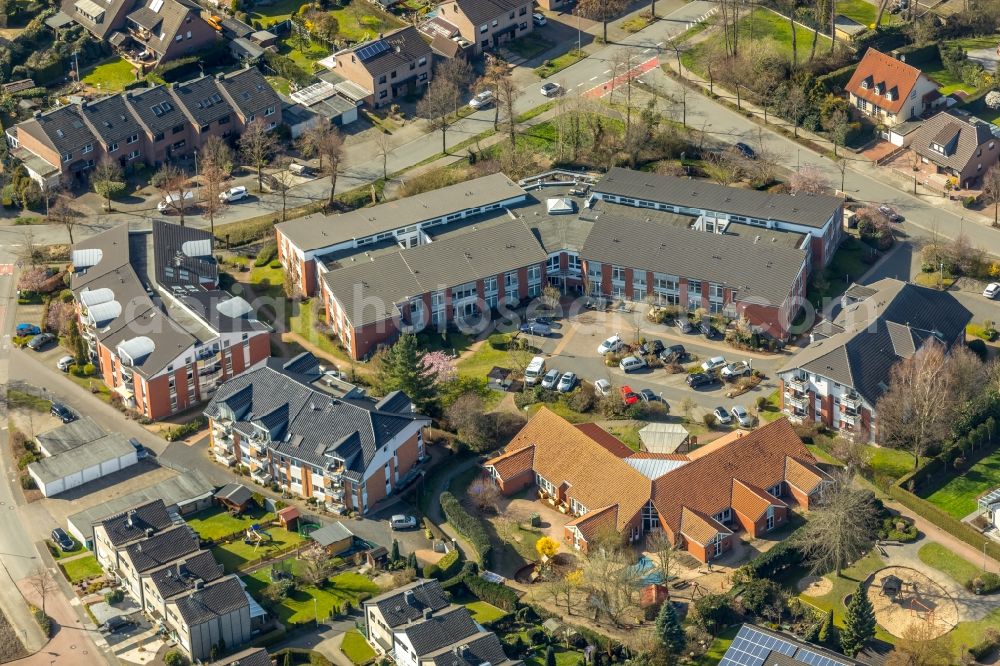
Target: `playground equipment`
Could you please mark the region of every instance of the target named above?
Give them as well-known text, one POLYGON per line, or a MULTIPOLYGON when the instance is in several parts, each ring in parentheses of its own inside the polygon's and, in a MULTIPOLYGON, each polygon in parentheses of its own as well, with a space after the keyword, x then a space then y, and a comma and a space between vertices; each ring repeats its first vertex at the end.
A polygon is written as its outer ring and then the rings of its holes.
POLYGON ((321 528, 321 524, 309 522, 304 522, 300 520, 298 524, 298 532, 300 536, 304 537, 308 537, 310 533, 317 530, 321 528))
POLYGON ((254 552, 262 543, 269 543, 273 542, 273 538, 271 534, 263 529, 261 525, 254 523, 247 528, 244 542, 248 545, 254 545, 254 552))

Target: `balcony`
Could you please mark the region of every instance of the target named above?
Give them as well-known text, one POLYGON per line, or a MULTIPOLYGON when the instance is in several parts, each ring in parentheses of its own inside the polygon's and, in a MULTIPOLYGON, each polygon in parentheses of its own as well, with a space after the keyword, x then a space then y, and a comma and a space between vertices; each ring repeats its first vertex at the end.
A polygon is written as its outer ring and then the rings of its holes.
POLYGON ((150 31, 144 28, 135 26, 130 26, 128 29, 129 35, 135 40, 144 44, 151 39, 152 35, 150 31))
POLYGON ((251 479, 256 482, 262 485, 266 485, 270 484, 272 477, 270 473, 266 469, 262 468, 257 470, 256 470, 251 473, 251 479))
POLYGON ((808 396, 803 396, 791 394, 786 392, 785 400, 786 404, 790 404, 795 407, 804 410, 808 410, 809 400, 808 396))
POLYGON ((855 413, 862 407, 862 398, 858 395, 854 395, 852 396, 845 396, 840 399, 841 406, 855 413))
POLYGON ((786 394, 789 390, 801 393, 806 393, 808 390, 808 383, 806 380, 799 378, 793 378, 785 381, 786 390, 786 394))
POLYGON ((857 415, 851 414, 847 412, 841 411, 840 416, 841 422, 846 424, 849 426, 854 426, 858 424, 859 418, 857 415))
POLYGON ((223 454, 217 452, 215 455, 216 460, 220 463, 225 465, 228 467, 233 467, 237 464, 237 460, 235 456, 229 453, 223 454))

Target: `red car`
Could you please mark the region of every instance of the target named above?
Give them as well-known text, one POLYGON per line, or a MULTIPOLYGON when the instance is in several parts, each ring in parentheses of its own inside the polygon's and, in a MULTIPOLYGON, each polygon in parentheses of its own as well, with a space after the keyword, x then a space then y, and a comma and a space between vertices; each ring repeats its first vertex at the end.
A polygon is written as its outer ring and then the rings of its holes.
POLYGON ((630 406, 638 402, 640 398, 631 388, 632 387, 625 385, 627 386, 622 386, 620 390, 623 401, 626 406, 630 406))

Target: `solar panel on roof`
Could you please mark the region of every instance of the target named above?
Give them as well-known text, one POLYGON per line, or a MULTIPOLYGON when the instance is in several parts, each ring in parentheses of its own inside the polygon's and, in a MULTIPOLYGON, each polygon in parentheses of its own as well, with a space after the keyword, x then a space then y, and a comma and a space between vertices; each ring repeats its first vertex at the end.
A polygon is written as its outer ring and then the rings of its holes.
POLYGON ((383 40, 380 39, 361 48, 356 51, 357 56, 364 62, 390 49, 389 44, 383 40))
POLYGON ((759 631, 752 627, 743 625, 718 666, 762 666, 769 654, 773 651, 789 656, 794 655, 797 649, 796 645, 765 633, 759 631))

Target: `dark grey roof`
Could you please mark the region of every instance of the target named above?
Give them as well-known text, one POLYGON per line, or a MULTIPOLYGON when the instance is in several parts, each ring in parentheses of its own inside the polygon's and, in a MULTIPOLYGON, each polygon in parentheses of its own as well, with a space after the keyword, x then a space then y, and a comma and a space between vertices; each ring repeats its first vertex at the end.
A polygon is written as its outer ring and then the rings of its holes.
POLYGON ((249 602, 242 586, 237 576, 233 575, 222 579, 201 589, 195 590, 170 602, 176 605, 179 613, 186 624, 190 627, 196 626, 244 608, 249 608, 249 602))
POLYGON ((189 14, 193 21, 202 21, 196 5, 193 6, 178 0, 146 0, 145 4, 128 15, 128 19, 153 32, 146 44, 162 55, 173 42, 185 24, 189 14))
POLYGON ((480 634, 467 641, 463 641, 459 644, 442 648, 435 654, 428 656, 435 666, 481 666, 485 664, 496 666, 510 662, 503 649, 502 643, 494 633, 490 632, 480 634))
MULTIPOLYGON (((361 63, 370 74, 375 77, 389 73, 395 70, 399 72, 398 77, 394 82, 405 81, 409 73, 408 65, 422 58, 431 58, 433 54, 429 44, 424 39, 416 28, 412 26, 407 26, 378 39, 387 43, 389 48, 384 49, 378 54, 366 59, 361 59, 361 63)), ((353 48, 353 52, 357 54, 370 44, 366 43, 353 48)))
POLYGON ((458 7, 477 28, 496 18, 504 17, 524 3, 513 0, 457 0, 458 7))
POLYGON ((74 105, 66 105, 41 113, 38 117, 30 119, 19 126, 19 131, 24 130, 48 144, 60 154, 73 153, 73 160, 80 158, 82 149, 87 145, 95 142, 96 138, 84 121, 80 114, 79 108, 74 105))
POLYGON ((271 658, 268 654, 266 649, 262 648, 250 648, 228 656, 218 661, 212 662, 209 666, 273 666, 271 658))
POLYGON ((960 171, 965 170, 973 160, 983 164, 983 172, 996 161, 1000 153, 995 144, 997 140, 986 123, 974 118, 965 117, 946 111, 942 111, 924 122, 914 134, 910 145, 915 152, 937 164, 960 171), (932 143, 942 147, 944 154, 932 148, 932 143), (991 151, 987 145, 994 142, 994 147, 991 151), (982 155, 978 155, 980 147, 984 147, 982 155))
POLYGON ((217 283, 219 272, 213 252, 213 239, 210 232, 161 220, 153 220, 152 231, 154 254, 155 276, 157 283, 163 286, 182 285, 200 286, 204 283, 217 283))
POLYGON ((423 615, 424 609, 429 608, 435 612, 447 607, 450 603, 438 580, 420 580, 371 599, 365 602, 366 606, 373 605, 377 607, 387 625, 392 628, 420 619, 423 615))
POLYGON ((192 81, 178 84, 173 87, 173 94, 177 98, 199 126, 209 124, 232 114, 234 110, 228 101, 224 96, 216 79, 211 76, 203 76, 192 81))
POLYGON ((100 39, 104 39, 110 31, 121 28, 123 23, 122 15, 133 7, 135 0, 112 0, 106 4, 101 0, 97 0, 98 6, 105 10, 101 22, 97 24, 77 9, 76 5, 78 0, 62 0, 62 9, 81 25, 100 39))
POLYGON ((142 128, 125 104, 121 95, 113 95, 100 100, 86 103, 81 107, 85 119, 105 144, 119 143, 120 150, 125 148, 127 139, 142 132, 142 128))
POLYGON ((458 606, 414 623, 399 630, 405 634, 417 655, 418 659, 447 646, 451 646, 480 632, 469 611, 463 606, 458 606))
POLYGON ((231 503, 238 505, 244 505, 252 499, 253 492, 243 484, 231 483, 226 485, 214 494, 215 499, 223 499, 231 503))
POLYGON ((690 208, 709 210, 766 220, 776 220, 816 228, 823 227, 842 206, 842 199, 828 195, 814 194, 774 194, 752 190, 732 188, 710 182, 637 171, 616 167, 610 170, 593 188, 594 192, 675 205, 690 208))
POLYGON ((100 525, 106 530, 109 540, 113 546, 119 546, 145 537, 147 529, 151 529, 155 532, 165 529, 173 524, 162 499, 156 499, 100 521, 100 525))
POLYGON ((380 411, 385 411, 395 413, 406 413, 412 410, 412 402, 408 396, 402 391, 397 390, 391 392, 376 403, 375 408, 380 411))
POLYGON ((581 257, 591 261, 712 282, 734 290, 734 300, 762 303, 779 306, 789 297, 807 259, 806 250, 784 247, 776 244, 754 243, 753 239, 699 231, 648 221, 616 209, 599 215, 581 252, 581 257))
POLYGON ((333 522, 309 533, 311 539, 321 546, 325 547, 344 540, 353 538, 353 534, 342 522, 333 522))
POLYGON ((470 228, 467 232, 448 236, 430 243, 361 261, 327 272, 322 278, 345 312, 352 325, 357 327, 389 318, 398 313, 396 306, 413 297, 463 284, 547 261, 548 256, 524 220, 511 220, 500 224, 470 228), (372 303, 381 303, 385 309, 380 312, 372 303))
MULTIPOLYGON (((279 115, 281 108, 281 100, 257 68, 249 67, 244 69, 224 75, 219 75, 217 79, 230 101, 241 113, 245 118, 251 115, 262 116, 266 109, 273 106, 279 115)), ((274 119, 280 121, 280 117, 276 115, 274 119)))
MULTIPOLYGON (((928 339, 934 338, 950 346, 964 331, 973 314, 948 293, 887 278, 868 285, 871 295, 848 305, 832 323, 843 330, 814 342, 786 363, 781 372, 799 369, 822 376, 856 390, 872 407, 887 387, 890 369, 901 359, 909 357, 928 339)), ((847 291, 860 299, 865 290, 852 288, 847 291)))
POLYGON ((162 21, 162 17, 157 14, 154 10, 147 6, 143 6, 129 14, 127 18, 138 26, 150 31, 155 31, 162 21))
POLYGON ((127 91, 125 95, 126 101, 142 124, 152 133, 162 132, 166 134, 174 127, 188 122, 177 101, 170 93, 167 87, 161 85, 146 89, 127 91))
POLYGON ((203 584, 211 582, 220 578, 224 575, 224 567, 216 561, 211 551, 207 550, 201 550, 146 574, 162 599, 166 600, 195 588, 198 580, 203 584))
POLYGON ((105 436, 107 434, 90 416, 85 416, 70 423, 61 425, 53 429, 37 435, 36 439, 43 448, 51 455, 67 451, 105 436))
POLYGON ((238 38, 242 38, 247 36, 254 32, 253 28, 245 23, 233 17, 227 17, 222 20, 220 24, 223 30, 223 34, 227 39, 238 38))
POLYGON ((187 524, 180 524, 170 529, 162 531, 140 541, 131 544, 126 547, 126 552, 129 556, 136 571, 140 573, 175 561, 199 550, 199 537, 187 524))

